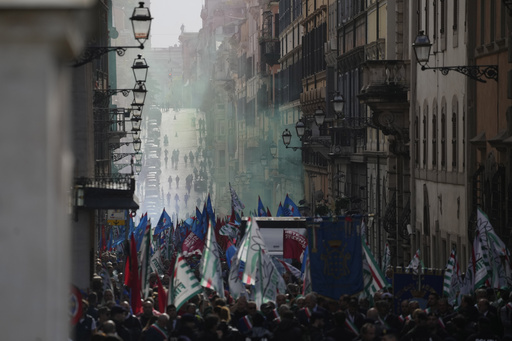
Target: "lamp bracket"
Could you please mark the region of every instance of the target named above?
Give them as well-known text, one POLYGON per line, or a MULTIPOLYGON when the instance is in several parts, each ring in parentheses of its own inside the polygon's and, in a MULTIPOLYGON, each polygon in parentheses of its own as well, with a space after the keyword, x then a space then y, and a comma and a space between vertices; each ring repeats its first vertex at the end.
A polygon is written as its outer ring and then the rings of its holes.
POLYGON ((120 142, 116 143, 109 143, 109 150, 112 150, 110 151, 120 148, 122 146, 127 146, 131 144, 133 142, 120 142))
POLYGON ((137 153, 112 153, 112 158, 113 162, 116 162, 128 156, 132 156, 136 154, 137 153))
POLYGON ((451 71, 455 71, 465 75, 472 79, 484 83, 488 82, 482 78, 492 79, 498 81, 498 65, 469 65, 467 66, 448 66, 436 67, 422 66, 422 70, 439 70, 443 75, 447 75, 451 71))
POLYGON ((144 49, 144 45, 142 44, 138 46, 120 46, 98 47, 87 47, 81 55, 77 59, 73 65, 73 67, 78 67, 86 64, 110 52, 116 51, 118 56, 124 56, 127 49, 137 48, 144 49))
POLYGON ((297 149, 302 150, 303 148, 304 147, 294 146, 290 146, 286 145, 284 146, 288 149, 292 149, 294 151, 299 150, 297 149))

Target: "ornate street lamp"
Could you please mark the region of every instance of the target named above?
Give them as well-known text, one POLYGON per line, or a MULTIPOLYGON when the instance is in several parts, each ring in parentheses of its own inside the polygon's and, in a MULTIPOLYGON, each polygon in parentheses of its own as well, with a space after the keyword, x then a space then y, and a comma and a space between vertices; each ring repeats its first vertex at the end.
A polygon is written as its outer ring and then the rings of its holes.
POLYGON ((139 54, 137 59, 135 59, 132 68, 135 80, 137 83, 142 82, 146 82, 148 70, 149 66, 148 66, 146 61, 145 58, 142 58, 142 55, 139 54))
POLYGON ((139 43, 139 46, 91 46, 86 48, 82 55, 78 58, 73 66, 78 67, 86 64, 98 58, 107 53, 114 51, 120 56, 124 55, 127 49, 135 48, 144 49, 144 43, 149 37, 152 18, 148 7, 144 7, 144 2, 139 2, 139 7, 135 8, 131 18, 134 37, 139 43))
POLYGON ((277 155, 277 146, 273 141, 272 144, 270 146, 270 153, 274 159, 277 155))
POLYGON ((267 157, 264 155, 262 155, 260 159, 260 162, 262 166, 266 166, 268 162, 267 157))
POLYGON ((142 110, 143 107, 142 106, 132 105, 131 111, 132 115, 132 118, 141 118, 142 110))
POLYGON ((153 19, 150 14, 149 8, 144 7, 144 2, 139 2, 139 6, 134 9, 132 16, 130 19, 132 22, 132 26, 135 38, 140 44, 142 50, 145 42, 149 37, 151 25, 151 20, 153 19))
POLYGON ((141 127, 142 119, 139 117, 132 117, 130 120, 132 127, 131 131, 135 133, 136 135, 141 131, 141 127))
POLYGON ((418 62, 421 66, 422 71, 427 70, 439 70, 443 75, 447 75, 451 71, 455 71, 465 75, 474 80, 481 82, 487 82, 483 78, 498 80, 498 65, 471 65, 451 66, 431 67, 427 66, 430 54, 431 47, 432 45, 427 35, 425 35, 423 31, 420 31, 412 45, 418 62))
POLYGON ((144 105, 145 99, 147 92, 146 88, 144 83, 140 82, 138 82, 135 86, 132 92, 134 96, 134 100, 132 106, 138 106, 140 107, 144 105))
POLYGON ((337 92, 331 102, 333 103, 333 108, 336 115, 340 118, 344 118, 343 114, 344 102, 345 102, 343 96, 338 92, 337 92))
POLYGON ((134 157, 135 157, 135 159, 136 163, 140 163, 142 159, 142 154, 143 153, 137 152, 134 157))
POLYGON ((135 172, 138 176, 140 174, 142 167, 140 163, 136 163, 135 166, 135 172))
MULTIPOLYGON (((302 147, 290 147, 289 145, 291 141, 292 134, 291 133, 288 129, 285 129, 282 134, 282 137, 283 143, 287 149, 290 148, 294 150, 295 151, 298 149, 302 149, 302 147)), ((299 122, 303 124, 300 120, 297 124, 298 125, 299 122)), ((304 131, 301 132, 304 133, 304 131)), ((297 126, 295 127, 297 128, 297 126)))
POLYGON ((323 111, 321 107, 320 108, 319 106, 315 112, 314 117, 316 125, 319 126, 323 125, 326 115, 324 111, 323 111))
POLYGON ((135 152, 138 153, 140 152, 141 148, 141 139, 139 138, 137 138, 133 140, 133 147, 135 152))
MULTIPOLYGON (((297 135, 301 140, 304 135, 305 133, 305 126, 303 122, 302 121, 298 121, 295 127, 297 135)), ((290 134, 290 140, 291 138, 291 132, 290 134)), ((285 144, 286 146, 286 143, 285 144)))

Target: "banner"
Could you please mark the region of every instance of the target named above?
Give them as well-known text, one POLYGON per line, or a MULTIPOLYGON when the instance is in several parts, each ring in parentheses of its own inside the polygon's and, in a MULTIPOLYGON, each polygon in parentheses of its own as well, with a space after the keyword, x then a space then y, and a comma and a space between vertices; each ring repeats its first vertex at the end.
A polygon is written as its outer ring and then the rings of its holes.
POLYGON ((300 260, 308 242, 305 236, 298 232, 293 230, 283 229, 283 258, 288 259, 293 259, 300 260))
POLYGON ((396 312, 400 311, 400 304, 402 300, 406 299, 418 301, 421 309, 425 309, 430 293, 437 293, 440 297, 443 292, 444 275, 442 270, 426 270, 424 274, 418 275, 411 273, 399 272, 395 271, 393 275, 394 301, 394 311, 396 312))
POLYGON ((361 237, 357 230, 361 222, 360 218, 341 217, 335 222, 328 221, 309 223, 308 225, 310 268, 312 283, 312 290, 317 293, 337 300, 341 295, 346 294, 351 295, 363 290, 362 252, 361 237))

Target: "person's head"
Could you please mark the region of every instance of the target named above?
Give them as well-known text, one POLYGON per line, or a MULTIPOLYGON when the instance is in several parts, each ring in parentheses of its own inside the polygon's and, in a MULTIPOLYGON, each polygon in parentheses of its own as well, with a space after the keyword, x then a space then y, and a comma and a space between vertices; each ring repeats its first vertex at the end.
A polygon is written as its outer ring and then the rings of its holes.
POLYGON ((268 302, 266 303, 261 304, 260 309, 262 313, 266 316, 270 313, 271 313, 273 309, 271 305, 268 302))
POLYGON ((413 316, 412 314, 414 320, 417 325, 425 326, 427 323, 427 314, 421 309, 417 309, 413 312, 413 316))
POLYGON ((116 327, 115 322, 111 320, 106 320, 108 321, 103 322, 101 329, 105 334, 114 334, 116 331, 116 327))
POLYGON ((89 304, 87 300, 83 299, 82 300, 82 313, 84 316, 89 308, 89 304))
POLYGON ((314 309, 317 304, 317 298, 316 294, 312 293, 310 293, 305 296, 305 306, 310 309, 314 309))
POLYGON ((177 318, 177 310, 175 305, 171 304, 172 305, 168 305, 166 311, 170 319, 173 320, 177 318))
POLYGON ((386 316, 389 312, 390 308, 389 304, 387 300, 379 300, 381 301, 377 301, 375 307, 376 307, 378 311, 380 316, 386 316))
POLYGON ((277 309, 279 316, 283 317, 281 316, 286 312, 291 310, 289 305, 288 304, 284 304, 277 308, 277 309))
POLYGON ((143 315, 148 316, 153 315, 153 310, 154 306, 152 300, 145 300, 142 305, 143 313, 143 315))
POLYGON ((227 305, 226 300, 222 298, 218 297, 220 298, 216 298, 213 305, 216 306, 221 306, 219 307, 225 306, 227 305))
POLYGON ((192 303, 188 303, 185 310, 186 313, 189 314, 195 315, 196 313, 196 304, 192 303))
POLYGON ((377 321, 379 317, 379 313, 377 309, 374 307, 368 309, 366 315, 367 319, 375 321, 377 321))
POLYGON ((103 298, 104 302, 113 301, 114 299, 114 295, 112 289, 105 289, 103 293, 103 298))
POLYGON ((325 324, 325 318, 323 314, 318 312, 314 312, 311 314, 310 321, 310 325, 311 325, 318 328, 323 328, 325 324))
POLYGON ((204 322, 204 329, 207 331, 213 332, 216 331, 220 321, 218 316, 214 314, 209 314, 205 317, 204 322))
POLYGON ((218 315, 221 321, 223 321, 229 323, 231 319, 231 316, 229 308, 227 306, 223 306, 219 308, 218 315))
POLYGON ((338 309, 342 311, 348 309, 349 304, 350 300, 350 296, 346 294, 342 294, 338 300, 338 309))
POLYGON ((428 301, 427 306, 433 308, 437 308, 438 298, 439 300, 439 296, 437 293, 431 292, 428 297, 428 301))
POLYGON ((123 301, 119 304, 129 313, 131 311, 131 307, 128 301, 123 301))
POLYGON ((449 303, 448 304, 448 299, 445 297, 441 297, 438 301, 437 306, 439 313, 443 314, 449 312, 451 307, 449 303))
POLYGON ((256 302, 252 301, 248 301, 250 302, 247 302, 247 313, 252 316, 253 316, 258 313, 257 306, 256 302))
POLYGON ((439 324, 439 320, 437 316, 433 313, 431 312, 427 314, 427 324, 429 328, 429 329, 433 330, 437 328, 439 324))
POLYGON ((410 314, 409 305, 409 300, 405 299, 406 300, 402 300, 401 303, 400 308, 401 306, 401 314, 404 316, 406 316, 410 314))
POLYGON ((487 294, 487 290, 484 288, 480 288, 475 290, 475 298, 477 302, 481 299, 484 298, 488 298, 487 294))
POLYGON ((305 298, 303 297, 298 297, 297 299, 296 297, 295 303, 298 308, 301 309, 305 307, 305 298))
POLYGON ((97 303, 97 294, 94 292, 90 292, 87 298, 87 299, 91 307, 96 307, 97 303))
POLYGON ((277 307, 279 307, 284 304, 286 304, 287 300, 285 295, 283 294, 278 294, 276 297, 276 303, 277 307))
POLYGON ((361 328, 360 334, 361 338, 362 341, 372 341, 375 339, 376 335, 376 327, 374 324, 370 323, 365 323, 361 328))
POLYGON ((106 306, 102 306, 98 308, 98 320, 101 324, 102 323, 110 319, 110 309, 106 306))
POLYGON ((159 327, 164 328, 165 328, 169 321, 169 316, 165 313, 159 315, 157 320, 156 323, 159 327))
POLYGON ((122 322, 125 320, 126 314, 127 313, 125 309, 123 307, 119 305, 116 305, 111 308, 111 319, 117 322, 122 322))
POLYGON ((346 315, 343 311, 338 311, 333 314, 333 320, 335 325, 341 327, 342 327, 345 325, 346 315))
POLYGON ((486 298, 482 298, 478 300, 477 305, 478 310, 480 314, 482 314, 486 313, 489 309, 489 305, 490 305, 489 301, 486 298))
POLYGON ((355 298, 351 298, 348 304, 348 308, 347 308, 350 314, 354 315, 359 311, 359 307, 357 298, 353 297, 355 298))
POLYGON ((415 310, 420 308, 419 302, 415 300, 411 300, 410 302, 409 300, 409 313, 412 314, 415 310))
POLYGON ((462 297, 461 304, 461 308, 465 308, 470 307, 475 305, 473 304, 475 304, 472 296, 470 295, 463 295, 462 297))

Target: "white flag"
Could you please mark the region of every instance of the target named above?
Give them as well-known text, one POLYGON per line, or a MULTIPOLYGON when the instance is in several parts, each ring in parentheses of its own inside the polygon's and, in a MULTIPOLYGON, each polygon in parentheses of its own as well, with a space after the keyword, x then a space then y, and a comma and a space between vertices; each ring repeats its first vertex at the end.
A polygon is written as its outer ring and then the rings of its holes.
POLYGON ((203 254, 200 265, 201 281, 202 286, 216 291, 220 298, 224 298, 224 290, 221 265, 218 248, 214 232, 210 220, 208 220, 208 229, 203 254))
POLYGON ((274 301, 278 293, 285 293, 286 287, 284 280, 277 270, 275 266, 267 252, 265 245, 257 224, 252 218, 249 218, 245 235, 239 250, 236 256, 245 264, 242 279, 242 283, 254 286, 255 300, 259 307, 263 303, 270 301, 274 301))
POLYGON ((460 270, 456 255, 456 251, 457 250, 453 249, 450 255, 444 274, 443 295, 447 297, 450 304, 456 303, 458 295, 461 290, 461 281, 460 270))
POLYGON ((413 257, 410 262, 406 269, 412 270, 414 274, 418 274, 418 270, 420 269, 422 270, 424 266, 423 265, 422 261, 420 259, 420 249, 418 249, 413 257))
POLYGON ((230 192, 231 196, 231 200, 232 206, 236 213, 240 216, 242 215, 242 212, 245 207, 245 206, 240 200, 238 197, 237 193, 235 191, 232 187, 230 183, 229 184, 230 192))
POLYGON ((489 268, 492 273, 491 283, 493 288, 511 287, 512 283, 512 273, 510 265, 510 254, 508 249, 504 243, 495 232, 486 214, 478 207, 477 216, 477 230, 481 234, 485 234, 485 238, 482 238, 482 241, 487 241, 486 248, 488 252, 487 257, 489 264, 489 268))
POLYGON ((178 253, 174 269, 173 277, 170 283, 168 298, 168 305, 172 304, 176 306, 178 312, 182 305, 188 301, 188 300, 202 291, 202 288, 199 283, 190 267, 181 253, 180 251, 178 253))

